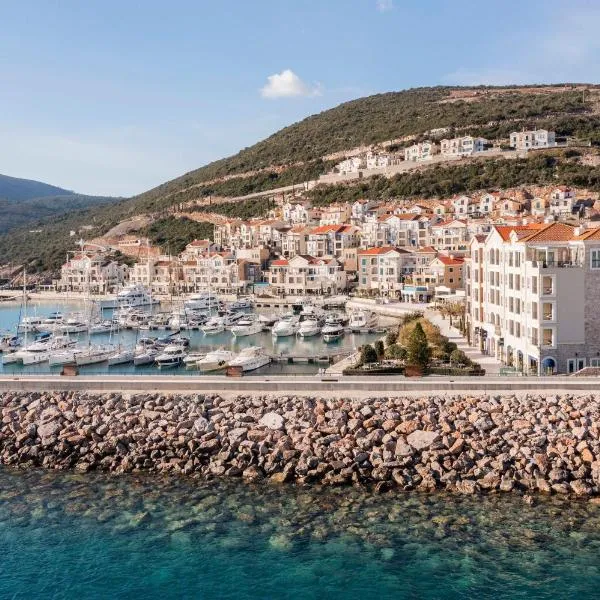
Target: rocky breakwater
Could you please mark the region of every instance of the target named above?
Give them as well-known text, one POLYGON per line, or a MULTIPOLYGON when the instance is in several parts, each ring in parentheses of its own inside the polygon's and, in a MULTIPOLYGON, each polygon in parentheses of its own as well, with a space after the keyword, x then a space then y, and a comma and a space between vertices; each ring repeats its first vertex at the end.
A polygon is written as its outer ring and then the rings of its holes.
POLYGON ((204 478, 238 477, 254 481, 267 479, 278 482, 373 485, 378 492, 390 489, 433 491, 439 488, 464 493, 522 490, 561 494, 596 495, 600 488, 600 396, 435 396, 359 400, 242 396, 226 400, 218 396, 125 394, 94 395, 77 392, 37 393, 5 393, 1 398, 0 463, 6 465, 116 472, 146 471, 185 474, 204 478))

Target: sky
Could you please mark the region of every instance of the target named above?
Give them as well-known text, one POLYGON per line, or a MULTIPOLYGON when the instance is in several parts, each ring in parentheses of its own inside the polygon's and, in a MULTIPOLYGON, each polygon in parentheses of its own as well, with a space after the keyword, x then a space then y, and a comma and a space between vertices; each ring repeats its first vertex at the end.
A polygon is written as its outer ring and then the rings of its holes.
POLYGON ((287 125, 348 100, 372 94, 421 86, 577 82, 600 82, 600 2, 577 0, 420 0, 220 0, 32 0, 13 2, 2 1, 0 7, 0 174, 35 179, 89 194, 129 196, 142 192, 211 161, 237 152, 287 125))

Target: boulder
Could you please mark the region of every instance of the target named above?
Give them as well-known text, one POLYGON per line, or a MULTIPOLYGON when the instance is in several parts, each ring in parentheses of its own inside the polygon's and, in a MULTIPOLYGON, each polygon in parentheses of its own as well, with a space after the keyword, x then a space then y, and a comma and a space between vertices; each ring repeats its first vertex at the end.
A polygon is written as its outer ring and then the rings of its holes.
POLYGON ((268 412, 261 417, 259 424, 264 426, 272 430, 279 430, 283 429, 284 421, 282 416, 274 412, 268 412))
POLYGON ((439 434, 433 431, 415 430, 407 436, 407 441, 409 445, 413 448, 418 451, 423 450, 428 448, 439 438, 439 434))

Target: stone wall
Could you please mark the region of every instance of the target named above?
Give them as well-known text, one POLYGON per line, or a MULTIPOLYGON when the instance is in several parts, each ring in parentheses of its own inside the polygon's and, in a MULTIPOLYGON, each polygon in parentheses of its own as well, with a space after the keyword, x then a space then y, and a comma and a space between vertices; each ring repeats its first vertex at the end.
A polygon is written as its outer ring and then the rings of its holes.
POLYGON ((218 396, 126 394, 91 395, 79 392, 28 393, 7 391, 1 397, 0 464, 60 469, 97 470, 119 473, 133 471, 166 472, 204 477, 241 477, 248 480, 269 479, 276 482, 373 485, 379 491, 392 488, 429 491, 443 489, 465 493, 520 490, 583 495, 597 494, 600 486, 599 437, 600 396, 521 396, 507 395, 400 397, 356 401, 290 397, 242 396, 228 400, 218 396))

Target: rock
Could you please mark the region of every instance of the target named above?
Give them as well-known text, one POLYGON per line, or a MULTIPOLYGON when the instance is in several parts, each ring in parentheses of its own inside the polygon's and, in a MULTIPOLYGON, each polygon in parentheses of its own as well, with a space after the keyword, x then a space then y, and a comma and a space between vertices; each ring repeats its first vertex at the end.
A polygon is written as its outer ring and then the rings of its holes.
POLYGON ((269 429, 274 430, 279 430, 283 429, 284 421, 283 417, 276 413, 272 412, 268 412, 261 417, 259 424, 265 426, 269 429))
POLYGON ((415 430, 407 436, 407 441, 409 445, 413 448, 418 451, 428 448, 439 438, 439 434, 433 431, 415 430))
POLYGON ((471 495, 475 494, 479 491, 479 487, 476 481, 467 479, 456 482, 455 486, 457 491, 462 494, 471 495))
POLYGON ((575 480, 570 482, 570 486, 572 491, 577 495, 583 496, 587 496, 591 495, 593 491, 591 486, 582 480, 575 480))
POLYGON ((413 454, 413 450, 411 446, 407 443, 405 438, 402 436, 398 438, 395 448, 395 456, 409 456, 413 454))
POLYGON ((49 438, 57 434, 61 429, 61 425, 55 421, 45 422, 37 427, 37 434, 41 439, 49 438))

